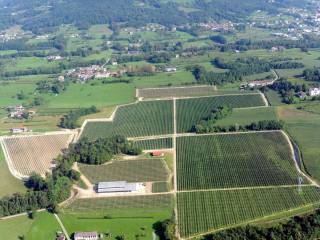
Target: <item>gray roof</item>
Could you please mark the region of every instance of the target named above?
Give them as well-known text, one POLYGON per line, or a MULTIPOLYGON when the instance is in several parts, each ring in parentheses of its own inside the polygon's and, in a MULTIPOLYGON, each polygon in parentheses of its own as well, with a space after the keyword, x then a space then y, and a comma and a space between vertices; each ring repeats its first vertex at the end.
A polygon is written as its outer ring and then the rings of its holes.
POLYGON ((97 185, 97 191, 100 192, 128 192, 137 191, 138 189, 138 183, 128 183, 125 181, 115 181, 113 182, 99 182, 97 185))

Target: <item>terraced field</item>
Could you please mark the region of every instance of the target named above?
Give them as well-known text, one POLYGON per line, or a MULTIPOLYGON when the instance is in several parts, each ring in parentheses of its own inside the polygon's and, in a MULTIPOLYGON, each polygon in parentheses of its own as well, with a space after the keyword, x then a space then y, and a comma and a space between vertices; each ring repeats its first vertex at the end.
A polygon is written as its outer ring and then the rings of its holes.
POLYGON ((290 153, 289 145, 281 132, 270 132, 266 133, 245 133, 239 134, 181 137, 177 138, 177 168, 178 190, 224 188, 247 187, 253 186, 286 185, 297 184, 299 175, 295 167, 293 158, 290 153))
POLYGON ((134 137, 155 135, 168 134, 172 133, 173 129, 173 102, 169 100, 164 101, 153 101, 141 102, 134 104, 123 106, 118 109, 113 122, 88 122, 81 137, 87 137, 90 139, 95 139, 101 137, 105 137, 117 135, 123 135, 129 137, 134 137))
POLYGON ((57 134, 36 136, 10 137, 4 139, 4 146, 10 163, 12 163, 8 165, 11 166, 16 173, 16 175, 22 176, 29 176, 33 172, 40 174, 44 174, 50 170, 52 164, 52 160, 61 154, 63 149, 67 148, 73 137, 73 134, 65 133, 61 134, 57 134))
POLYGON ((90 165, 78 164, 81 171, 92 183, 96 183, 102 181, 116 181, 141 182, 148 182, 163 181, 167 181, 169 174, 167 169, 166 164, 162 159, 145 159, 141 160, 135 160, 117 161, 107 164, 98 166, 94 165, 90 165))
POLYGON ((250 95, 230 95, 226 96, 206 97, 200 98, 182 99, 178 99, 176 103, 177 113, 177 133, 190 132, 191 128, 204 118, 208 116, 215 106, 227 105, 233 108, 238 108, 255 107, 264 106, 265 104, 260 94, 252 94, 250 95))
POLYGON ((252 220, 292 209, 301 207, 311 203, 320 202, 320 192, 317 187, 308 186, 302 188, 303 193, 298 192, 297 187, 285 188, 257 189, 247 189, 227 191, 209 191, 199 192, 177 193, 178 218, 180 235, 184 237, 215 230, 226 227, 230 227, 236 224, 240 224, 252 220))
POLYGON ((157 139, 146 140, 136 141, 135 143, 137 146, 144 150, 148 150, 163 149, 168 149, 172 148, 172 138, 159 138, 157 139))

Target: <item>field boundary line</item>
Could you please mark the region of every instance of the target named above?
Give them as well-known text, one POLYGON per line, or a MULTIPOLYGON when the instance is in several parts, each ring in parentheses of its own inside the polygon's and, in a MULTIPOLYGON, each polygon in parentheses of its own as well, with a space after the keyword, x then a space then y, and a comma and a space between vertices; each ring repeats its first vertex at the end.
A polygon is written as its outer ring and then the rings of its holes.
POLYGON ((260 94, 262 99, 264 102, 266 107, 269 107, 269 102, 266 97, 265 94, 260 91, 259 92, 260 94))
MULTIPOLYGON (((228 132, 217 132, 198 134, 200 133, 176 133, 176 136, 177 138, 182 137, 187 137, 206 136, 224 135, 228 135, 247 134, 264 133, 281 132, 281 130, 263 130, 261 131, 248 131, 228 132)), ((174 136, 174 134, 166 134, 162 135, 157 135, 142 137, 133 137, 127 138, 128 140, 133 141, 153 140, 168 138, 173 138, 174 136)))
POLYGON ((319 188, 320 188, 320 185, 308 175, 301 170, 299 166, 297 156, 296 156, 294 148, 290 139, 290 138, 285 131, 281 130, 281 132, 287 141, 290 149, 291 158, 292 157, 296 168, 299 174, 300 174, 305 177, 308 181, 319 188))
POLYGON ((245 187, 241 187, 223 188, 219 188, 203 189, 185 190, 180 190, 176 191, 179 193, 183 193, 202 192, 210 192, 226 191, 245 190, 250 190, 261 189, 265 189, 284 188, 292 188, 302 186, 300 187, 304 187, 315 186, 312 184, 303 184, 299 185, 297 184, 295 185, 277 185, 261 186, 245 187))
POLYGON ((224 230, 250 224, 261 221, 263 221, 263 220, 274 216, 275 217, 284 213, 288 213, 296 211, 303 208, 315 206, 320 204, 320 200, 319 202, 315 202, 310 204, 302 205, 300 207, 288 209, 283 211, 276 212, 272 214, 246 221, 236 224, 230 225, 216 229, 209 230, 205 232, 199 234, 191 235, 187 237, 183 238, 180 239, 184 240, 190 240, 199 237, 214 233, 216 233, 224 230))

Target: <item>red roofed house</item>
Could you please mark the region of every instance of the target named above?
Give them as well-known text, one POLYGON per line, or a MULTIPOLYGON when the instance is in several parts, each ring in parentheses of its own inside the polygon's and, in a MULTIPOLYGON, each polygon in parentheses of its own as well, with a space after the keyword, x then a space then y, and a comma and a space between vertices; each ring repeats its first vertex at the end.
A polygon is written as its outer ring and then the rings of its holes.
POLYGON ((164 153, 160 151, 154 151, 150 154, 154 157, 163 157, 164 155, 164 153))
POLYGON ((74 240, 98 240, 99 238, 98 233, 96 232, 78 232, 74 234, 74 240))

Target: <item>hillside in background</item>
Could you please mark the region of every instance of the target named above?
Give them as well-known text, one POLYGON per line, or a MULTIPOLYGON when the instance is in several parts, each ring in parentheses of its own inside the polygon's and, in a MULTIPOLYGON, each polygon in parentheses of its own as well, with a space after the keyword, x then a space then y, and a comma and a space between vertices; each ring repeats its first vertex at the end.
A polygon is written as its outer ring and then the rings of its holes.
POLYGON ((262 10, 273 14, 277 13, 279 9, 289 7, 307 7, 310 0, 277 0, 273 1, 257 0, 213 0, 209 1, 205 0, 198 0, 170 1, 164 0, 160 1, 154 0, 119 0, 115 1, 111 0, 65 0, 61 1, 53 0, 32 0, 28 1, 20 0, 2 0, 0 3, 0 28, 3 29, 13 25, 22 25, 24 30, 30 30, 36 33, 41 33, 51 31, 56 27, 62 24, 74 24, 80 28, 87 28, 94 24, 107 24, 122 23, 129 26, 142 26, 149 22, 158 23, 167 26, 177 26, 182 24, 207 21, 212 20, 219 21, 228 20, 236 22, 244 21, 251 14, 257 10, 262 10))

